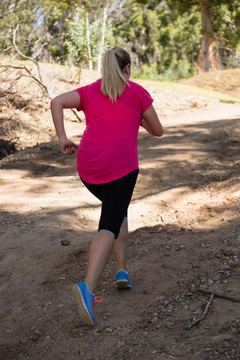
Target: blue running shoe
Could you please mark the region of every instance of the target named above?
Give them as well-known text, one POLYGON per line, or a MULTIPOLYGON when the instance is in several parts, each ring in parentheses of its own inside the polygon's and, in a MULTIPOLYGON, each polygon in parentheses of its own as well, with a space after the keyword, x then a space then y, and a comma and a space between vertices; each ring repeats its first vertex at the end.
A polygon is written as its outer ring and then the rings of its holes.
POLYGON ((78 309, 81 321, 85 324, 90 326, 94 326, 95 322, 93 314, 93 309, 95 301, 94 300, 95 295, 91 293, 91 292, 88 287, 88 285, 84 282, 82 282, 82 283, 74 285, 72 289, 73 294, 78 305, 78 309))
POLYGON ((132 286, 131 282, 129 280, 129 276, 128 272, 124 270, 121 270, 116 273, 116 280, 117 288, 122 289, 130 289, 132 286))

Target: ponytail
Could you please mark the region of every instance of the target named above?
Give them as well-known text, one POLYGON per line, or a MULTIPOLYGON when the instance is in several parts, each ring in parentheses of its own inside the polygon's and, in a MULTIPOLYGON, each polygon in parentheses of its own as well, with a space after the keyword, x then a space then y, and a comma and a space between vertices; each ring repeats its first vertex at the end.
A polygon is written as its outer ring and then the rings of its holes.
POLYGON ((109 97, 112 102, 116 102, 117 97, 121 95, 126 85, 130 86, 129 85, 125 76, 123 72, 126 65, 131 64, 131 60, 129 54, 123 49, 119 47, 115 47, 107 51, 106 52, 103 59, 102 74, 101 90, 103 94, 109 97))

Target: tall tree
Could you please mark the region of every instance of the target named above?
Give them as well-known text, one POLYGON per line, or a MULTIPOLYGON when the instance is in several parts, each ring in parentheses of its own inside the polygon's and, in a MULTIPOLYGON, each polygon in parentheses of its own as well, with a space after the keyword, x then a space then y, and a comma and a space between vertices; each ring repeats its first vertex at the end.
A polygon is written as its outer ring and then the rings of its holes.
POLYGON ((91 45, 91 39, 92 37, 91 32, 90 15, 93 13, 97 14, 96 13, 96 8, 97 4, 95 0, 83 0, 85 1, 79 0, 79 6, 82 10, 83 9, 84 14, 85 26, 85 34, 87 50, 88 58, 88 66, 91 71, 93 68, 93 57, 91 45))
POLYGON ((183 1, 175 0, 168 0, 164 1, 156 0, 136 0, 136 2, 143 4, 147 4, 148 7, 152 9, 161 6, 168 5, 170 12, 178 10, 180 15, 183 16, 191 11, 197 9, 201 15, 202 22, 202 38, 201 40, 202 44, 201 48, 202 70, 208 71, 214 68, 215 64, 213 49, 213 42, 218 40, 220 38, 225 39, 225 43, 231 44, 231 49, 236 48, 237 44, 239 44, 240 36, 240 7, 239 0, 181 0, 183 1), (230 19, 224 16, 227 12, 229 15, 230 19))
POLYGON ((90 34, 89 19, 89 15, 88 10, 86 7, 84 10, 85 21, 86 29, 86 39, 88 55, 89 69, 89 70, 93 70, 93 65, 92 56, 91 47, 90 34))
POLYGON ((199 9, 201 13, 202 21, 202 71, 208 71, 213 69, 215 65, 213 64, 215 63, 213 55, 213 41, 217 39, 219 35, 219 28, 215 25, 219 21, 224 22, 225 19, 221 17, 219 18, 219 12, 222 8, 225 12, 229 10, 234 15, 231 20, 236 24, 232 32, 231 36, 233 35, 237 36, 236 40, 239 41, 240 37, 239 29, 240 21, 240 6, 238 0, 197 0, 183 0, 180 2, 177 0, 167 0, 173 6, 177 7, 182 14, 189 11, 192 7, 198 5, 199 9))
POLYGON ((209 1, 203 0, 199 0, 200 10, 201 8, 202 24, 202 67, 203 71, 208 71, 213 70, 213 66, 214 60, 213 61, 212 41, 213 34, 212 23, 212 5, 209 1))
POLYGON ((101 36, 99 46, 98 61, 98 65, 97 69, 99 73, 101 70, 101 61, 104 50, 105 38, 106 32, 106 28, 108 16, 108 12, 109 8, 110 0, 104 0, 103 4, 102 21, 101 36))

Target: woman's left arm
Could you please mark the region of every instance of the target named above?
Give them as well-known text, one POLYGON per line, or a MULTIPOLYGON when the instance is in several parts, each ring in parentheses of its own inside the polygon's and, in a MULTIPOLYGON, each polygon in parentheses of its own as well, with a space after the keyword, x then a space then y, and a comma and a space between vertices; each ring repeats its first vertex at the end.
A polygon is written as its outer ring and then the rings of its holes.
POLYGON ((152 104, 143 114, 142 112, 142 117, 141 126, 145 128, 151 135, 161 137, 163 133, 163 127, 153 106, 152 104))
POLYGON ((68 139, 65 131, 64 124, 64 120, 63 109, 68 108, 78 108, 80 105, 80 99, 79 94, 75 91, 71 91, 60 95, 54 98, 51 102, 51 109, 52 117, 56 132, 59 140, 61 152, 65 154, 72 155, 75 151, 75 147, 77 150, 77 145, 68 139))

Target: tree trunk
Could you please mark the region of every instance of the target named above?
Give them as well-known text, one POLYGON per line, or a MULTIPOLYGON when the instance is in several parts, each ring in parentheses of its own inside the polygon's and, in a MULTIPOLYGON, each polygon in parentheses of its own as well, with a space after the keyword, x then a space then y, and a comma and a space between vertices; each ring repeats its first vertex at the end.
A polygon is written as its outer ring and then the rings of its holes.
POLYGON ((102 17, 102 27, 100 43, 99 47, 98 60, 98 66, 97 68, 98 72, 101 72, 101 62, 104 49, 105 35, 106 31, 106 27, 108 14, 109 2, 111 0, 105 0, 104 3, 104 5, 102 17))
POLYGON ((203 33, 202 38, 202 67, 203 71, 211 71, 212 69, 212 55, 213 57, 212 48, 212 40, 211 36, 212 32, 212 13, 211 4, 206 0, 199 0, 200 8, 201 8, 202 22, 202 29, 203 33))
POLYGON ((89 66, 89 70, 93 70, 92 55, 90 43, 90 37, 89 20, 88 11, 85 7, 84 10, 85 21, 86 29, 86 37, 88 52, 88 58, 89 66))

